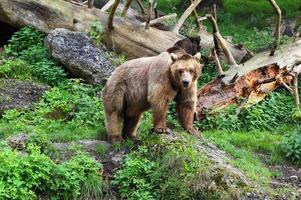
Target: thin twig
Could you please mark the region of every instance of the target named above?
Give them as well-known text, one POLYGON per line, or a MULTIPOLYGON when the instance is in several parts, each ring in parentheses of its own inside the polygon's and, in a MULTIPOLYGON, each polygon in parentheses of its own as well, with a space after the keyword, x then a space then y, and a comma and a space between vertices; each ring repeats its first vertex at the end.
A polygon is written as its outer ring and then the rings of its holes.
POLYGON ((275 0, 269 0, 269 1, 276 13, 277 14, 274 35, 275 33, 275 40, 274 45, 271 50, 270 56, 274 56, 274 54, 280 43, 280 29, 281 19, 282 13, 281 15, 281 10, 277 4, 275 0))

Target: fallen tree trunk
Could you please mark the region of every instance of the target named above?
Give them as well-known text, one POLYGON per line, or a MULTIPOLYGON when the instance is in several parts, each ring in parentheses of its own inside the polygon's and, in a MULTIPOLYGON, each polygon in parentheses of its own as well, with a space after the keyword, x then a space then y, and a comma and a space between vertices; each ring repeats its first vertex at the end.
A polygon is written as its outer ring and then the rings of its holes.
MULTIPOLYGON (((47 33, 56 28, 65 28, 71 30, 85 32, 89 30, 92 22, 99 20, 103 25, 107 25, 108 14, 96 8, 88 9, 87 7, 77 5, 61 0, 0 0, 0 20, 13 26, 18 27, 22 27, 28 25, 32 26, 42 31, 47 33)), ((122 52, 132 58, 135 57, 149 56, 156 55, 172 46, 178 41, 184 38, 184 36, 168 31, 159 30, 151 27, 147 30, 145 30, 141 22, 135 19, 128 11, 126 19, 115 17, 114 22, 115 30, 106 33, 105 42, 108 46, 115 50, 122 52)), ((238 49, 233 44, 230 48, 236 60, 241 60, 249 53, 244 49, 238 49)), ((206 48, 213 45, 212 37, 209 33, 205 32, 200 34, 202 38, 201 47, 206 48)))
POLYGON ((202 119, 204 114, 204 113, 220 109, 232 104, 237 104, 242 98, 245 99, 246 106, 261 101, 268 94, 276 89, 277 87, 282 86, 288 87, 292 82, 295 73, 297 74, 301 72, 301 40, 294 43, 282 46, 276 51, 274 56, 270 56, 268 51, 257 54, 251 59, 245 63, 231 68, 217 77, 217 78, 206 85, 198 91, 197 116, 198 119, 202 119))

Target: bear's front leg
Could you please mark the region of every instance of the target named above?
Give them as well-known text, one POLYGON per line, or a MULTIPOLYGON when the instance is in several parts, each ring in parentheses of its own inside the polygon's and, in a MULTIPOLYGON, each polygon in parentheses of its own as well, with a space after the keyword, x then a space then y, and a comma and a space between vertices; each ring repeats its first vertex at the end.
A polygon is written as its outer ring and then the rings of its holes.
POLYGON ((194 123, 194 116, 196 108, 197 94, 196 85, 191 88, 186 90, 184 90, 179 92, 176 97, 176 104, 177 102, 176 108, 178 115, 180 121, 183 128, 191 134, 196 135, 201 137, 201 136, 199 132, 194 126, 193 121, 194 123))
POLYGON ((199 131, 195 128, 193 124, 194 118, 194 111, 195 111, 194 107, 194 103, 192 102, 187 102, 185 103, 181 103, 177 104, 177 108, 176 108, 181 124, 183 128, 191 134, 194 135, 200 136, 199 131))
POLYGON ((171 133, 171 129, 170 131, 166 126, 166 119, 168 107, 168 104, 164 105, 156 105, 152 106, 153 115, 153 119, 154 131, 156 133, 171 133))

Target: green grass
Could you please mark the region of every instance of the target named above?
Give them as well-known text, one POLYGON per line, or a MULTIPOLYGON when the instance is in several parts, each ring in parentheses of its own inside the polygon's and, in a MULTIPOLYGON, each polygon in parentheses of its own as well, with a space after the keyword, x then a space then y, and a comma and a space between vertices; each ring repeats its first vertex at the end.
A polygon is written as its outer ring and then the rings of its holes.
MULTIPOLYGON (((241 18, 248 18, 249 16, 256 15, 262 16, 264 20, 266 16, 267 17, 270 17, 275 15, 275 13, 272 7, 268 1, 269 0, 224 0, 225 11, 232 14, 237 20, 241 20, 241 18)), ((293 18, 300 15, 300 5, 301 5, 299 0, 276 0, 277 3, 282 11, 283 16, 290 17, 288 18, 293 18)))
POLYGON ((263 183, 267 183, 271 179, 274 174, 266 167, 264 165, 256 153, 262 153, 268 155, 274 154, 276 145, 282 140, 283 136, 281 135, 275 135, 269 132, 238 132, 216 131, 205 131, 203 134, 214 144, 228 153, 233 156, 234 159, 229 162, 239 168, 252 180, 263 183))
POLYGON ((238 132, 226 131, 205 131, 204 134, 207 138, 211 139, 214 142, 218 144, 222 144, 222 143, 234 145, 235 147, 245 149, 249 151, 251 151, 255 153, 266 153, 268 154, 273 152, 275 148, 275 146, 279 144, 279 140, 280 142, 283 138, 283 135, 279 134, 275 134, 271 132, 267 131, 247 131, 249 132, 243 131, 238 132))

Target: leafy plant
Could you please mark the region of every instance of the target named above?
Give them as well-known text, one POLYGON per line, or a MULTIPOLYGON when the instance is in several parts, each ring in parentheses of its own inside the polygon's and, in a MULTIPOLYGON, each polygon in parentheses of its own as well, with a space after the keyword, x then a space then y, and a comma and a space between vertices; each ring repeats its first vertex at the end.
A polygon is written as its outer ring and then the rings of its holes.
POLYGON ((285 158, 294 163, 301 164, 301 135, 300 131, 296 130, 296 131, 290 134, 286 134, 284 139, 279 146, 280 150, 280 151, 285 157, 285 158))
POLYGON ((25 27, 21 29, 19 30, 21 31, 16 32, 9 41, 9 43, 5 49, 5 53, 10 56, 16 56, 20 55, 21 52, 33 46, 39 45, 39 46, 43 45, 43 40, 45 36, 42 32, 40 32, 35 29, 31 27, 25 27))
POLYGON ((103 25, 98 21, 96 21, 91 24, 90 29, 88 33, 89 37, 93 39, 97 46, 101 44, 103 40, 103 36, 105 31, 103 25))
POLYGON ((120 188, 119 192, 122 198, 125 198, 130 200, 139 199, 148 200, 155 199, 152 193, 153 186, 150 183, 150 177, 153 172, 154 167, 155 163, 150 161, 147 159, 133 157, 127 156, 124 161, 123 168, 116 173, 112 182, 112 183, 120 188), (132 176, 135 175, 135 177, 132 176))
POLYGON ((27 63, 24 61, 20 59, 16 59, 12 60, 4 60, 0 68, 0 78, 4 78, 25 79, 30 79, 31 76, 29 68, 27 63))
POLYGON ((31 144, 28 148, 30 149, 29 154, 24 155, 6 148, 1 150, 0 155, 1 166, 0 167, 0 199, 36 199, 39 197, 49 197, 52 199, 73 199, 83 195, 88 198, 93 197, 98 198, 102 196, 102 189, 103 187, 102 180, 98 172, 101 168, 101 165, 91 158, 83 155, 79 155, 64 163, 60 164, 56 164, 48 157, 40 152, 36 146, 31 144))

